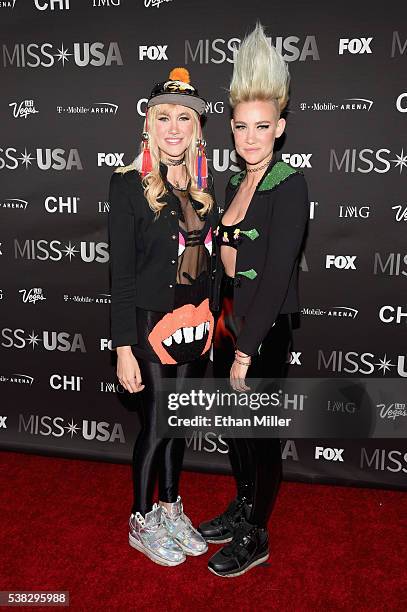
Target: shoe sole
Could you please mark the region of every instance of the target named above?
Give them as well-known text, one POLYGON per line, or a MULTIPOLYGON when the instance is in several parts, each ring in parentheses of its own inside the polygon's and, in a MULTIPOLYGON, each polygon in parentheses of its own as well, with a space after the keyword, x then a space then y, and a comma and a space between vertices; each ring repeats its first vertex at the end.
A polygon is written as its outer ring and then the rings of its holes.
POLYGON ((218 576, 226 578, 230 578, 237 577, 242 575, 254 567, 263 563, 268 560, 269 556, 269 552, 268 554, 254 561, 247 567, 245 569, 238 572, 233 573, 229 574, 222 574, 217 572, 210 567, 208 565, 208 569, 213 573, 218 576))
POLYGON ((129 545, 135 549, 142 553, 146 556, 151 560, 156 563, 163 566, 172 566, 170 567, 176 566, 184 562, 187 559, 185 558, 180 561, 175 562, 166 560, 156 556, 145 548, 137 541, 135 540, 129 535, 129 545))
POLYGON ((211 543, 218 544, 231 542, 233 538, 233 536, 229 536, 231 537, 221 539, 207 538, 205 537, 206 542, 211 543))

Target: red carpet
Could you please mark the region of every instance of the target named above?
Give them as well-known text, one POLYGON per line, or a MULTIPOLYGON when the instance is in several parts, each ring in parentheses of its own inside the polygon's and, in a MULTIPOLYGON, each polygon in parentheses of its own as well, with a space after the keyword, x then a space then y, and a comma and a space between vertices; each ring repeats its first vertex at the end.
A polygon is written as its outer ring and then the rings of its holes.
MULTIPOLYGON (((0 452, 1 519, 1 545, 0 590, 65 590, 70 592, 71 610, 136 611, 236 611, 275 610, 281 611, 374 610, 405 610, 407 606, 407 495, 401 492, 287 483, 283 483, 270 525, 271 553, 269 566, 256 568, 240 578, 222 579, 206 570, 206 560, 217 548, 213 544, 205 556, 189 559, 177 568, 165 568, 154 564, 129 547, 127 541, 127 521, 131 498, 130 466, 0 452)), ((195 523, 218 512, 234 493, 231 477, 184 472, 181 487, 186 511, 195 523)))

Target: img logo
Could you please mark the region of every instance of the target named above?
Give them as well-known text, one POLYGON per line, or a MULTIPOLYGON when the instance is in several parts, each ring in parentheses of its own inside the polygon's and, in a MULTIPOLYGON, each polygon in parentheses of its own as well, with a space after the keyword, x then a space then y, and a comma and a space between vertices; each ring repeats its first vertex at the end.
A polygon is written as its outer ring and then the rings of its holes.
POLYGON ((370 205, 343 205, 338 205, 339 211, 339 218, 359 218, 365 219, 369 218, 370 212, 370 205))

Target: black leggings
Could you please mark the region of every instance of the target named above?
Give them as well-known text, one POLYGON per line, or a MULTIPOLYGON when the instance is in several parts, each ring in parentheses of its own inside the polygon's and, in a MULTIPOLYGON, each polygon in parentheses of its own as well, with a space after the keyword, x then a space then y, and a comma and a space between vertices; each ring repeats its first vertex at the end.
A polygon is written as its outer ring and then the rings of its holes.
POLYGON ((141 430, 136 440, 133 452, 133 489, 134 495, 132 513, 140 512, 143 516, 152 509, 155 484, 158 476, 159 497, 160 501, 171 503, 177 500, 180 474, 182 468, 185 446, 185 438, 157 438, 156 428, 158 412, 164 408, 160 404, 160 396, 161 382, 163 378, 175 378, 182 386, 182 380, 188 378, 200 378, 204 376, 207 365, 207 357, 205 356, 191 362, 180 365, 164 365, 137 358, 140 368, 142 381, 145 386, 138 399, 140 403, 139 410, 141 425, 141 430))
MULTIPOLYGON (((237 488, 238 497, 246 497, 252 505, 249 522, 262 527, 266 527, 278 493, 282 475, 282 465, 280 441, 278 438, 226 438, 229 449, 229 457, 237 488)), ((248 378, 285 378, 288 368, 287 360, 292 341, 291 314, 280 314, 261 345, 260 353, 252 357, 252 364, 248 371, 248 378)), ((223 336, 215 334, 214 369, 216 377, 229 378, 230 370, 234 357, 234 344, 243 320, 234 315, 232 310, 233 296, 233 284, 231 278, 225 277, 223 283, 223 327, 226 331, 223 336)))
MULTIPOLYGON (((277 496, 282 476, 282 465, 280 441, 278 438, 235 438, 226 440, 229 446, 229 456, 232 469, 236 482, 239 497, 246 496, 252 505, 249 522, 262 527, 266 527, 277 496)), ((290 315, 280 315, 262 345, 262 353, 252 358, 252 365, 248 373, 251 378, 283 378, 287 371, 287 357, 291 342, 291 322, 290 315)))

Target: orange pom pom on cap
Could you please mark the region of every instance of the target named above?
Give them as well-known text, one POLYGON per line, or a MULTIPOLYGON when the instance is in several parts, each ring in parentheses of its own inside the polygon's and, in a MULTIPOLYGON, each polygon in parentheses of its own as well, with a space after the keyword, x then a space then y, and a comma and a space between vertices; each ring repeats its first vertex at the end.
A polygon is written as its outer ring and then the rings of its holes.
POLYGON ((198 90, 190 82, 190 75, 188 70, 183 67, 177 67, 172 69, 167 80, 156 84, 152 90, 147 105, 148 108, 160 104, 176 104, 183 105, 194 110, 200 115, 204 114, 206 106, 205 100, 199 96, 198 90))
POLYGON ((169 79, 184 82, 188 84, 190 84, 190 76, 189 72, 186 68, 182 67, 178 67, 171 70, 171 71, 169 75, 169 79))

